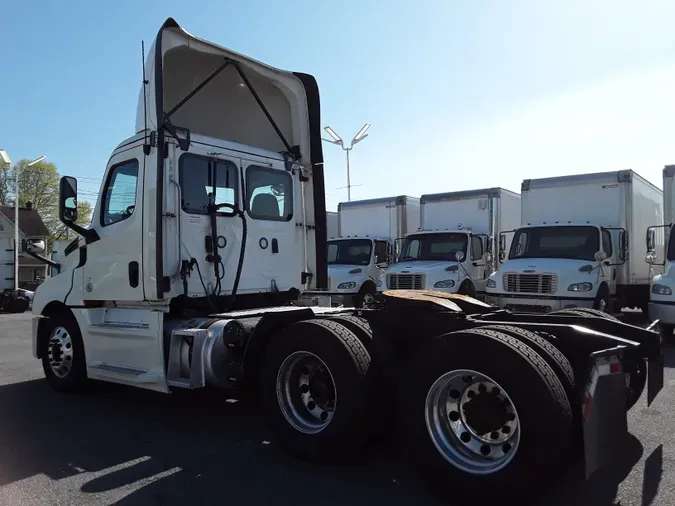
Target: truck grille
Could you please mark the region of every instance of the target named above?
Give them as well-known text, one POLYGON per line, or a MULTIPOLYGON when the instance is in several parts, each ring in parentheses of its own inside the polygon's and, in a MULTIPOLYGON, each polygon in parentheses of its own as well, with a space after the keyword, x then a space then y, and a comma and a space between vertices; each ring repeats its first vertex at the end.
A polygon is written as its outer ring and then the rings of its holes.
POLYGON ((505 273, 503 276, 503 282, 505 291, 515 293, 529 293, 548 294, 555 293, 557 286, 557 276, 554 274, 533 274, 505 273))
POLYGON ((390 274, 392 273, 386 275, 387 289, 405 289, 420 290, 425 288, 426 282, 426 274, 390 274))

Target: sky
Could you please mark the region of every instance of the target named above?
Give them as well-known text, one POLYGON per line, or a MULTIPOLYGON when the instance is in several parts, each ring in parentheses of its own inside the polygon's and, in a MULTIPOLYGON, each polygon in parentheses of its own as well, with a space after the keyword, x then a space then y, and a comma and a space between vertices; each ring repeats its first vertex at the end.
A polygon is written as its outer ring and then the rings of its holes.
MULTIPOLYGON (((426 0, 422 3, 399 0, 342 1, 204 0, 179 1, 119 0, 115 2, 4 0, 0 36, 0 145, 14 161, 46 155, 62 174, 79 177, 81 197, 95 200, 110 153, 121 140, 134 134, 136 105, 142 77, 141 39, 148 49, 163 21, 170 16, 191 33, 282 69, 314 74, 321 93, 322 126, 330 126, 348 141, 366 121, 372 122, 368 137, 353 149, 351 161, 352 200, 399 195, 413 195, 500 186, 519 192, 522 179, 631 168, 661 188, 662 166, 675 162, 675 40, 672 29, 674 2, 592 1, 541 2, 533 0, 486 1, 426 0)), ((336 145, 324 143, 327 209, 347 200, 345 155, 336 145)))

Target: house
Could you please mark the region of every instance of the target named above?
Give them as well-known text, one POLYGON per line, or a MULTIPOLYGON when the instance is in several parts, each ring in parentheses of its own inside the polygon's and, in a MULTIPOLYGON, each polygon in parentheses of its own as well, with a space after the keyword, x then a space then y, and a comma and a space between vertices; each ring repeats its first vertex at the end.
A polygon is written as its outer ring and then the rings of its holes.
MULTIPOLYGON (((6 265, 0 284, 9 287, 13 286, 13 262, 14 226, 15 208, 11 205, 0 205, 0 244, 5 251, 0 251, 1 258, 7 258, 11 265, 6 265)), ((26 207, 19 207, 19 224, 21 240, 26 239, 42 239, 46 242, 51 234, 36 210, 32 208, 31 202, 27 202, 26 207)), ((19 287, 34 290, 40 280, 44 279, 47 274, 47 265, 24 253, 20 253, 19 262, 19 287)))

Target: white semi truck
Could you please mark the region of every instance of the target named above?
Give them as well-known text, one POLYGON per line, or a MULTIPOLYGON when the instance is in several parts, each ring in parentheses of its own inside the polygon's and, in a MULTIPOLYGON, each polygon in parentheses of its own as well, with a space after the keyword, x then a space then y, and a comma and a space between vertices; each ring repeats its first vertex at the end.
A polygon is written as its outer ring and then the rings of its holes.
POLYGON ((420 218, 420 198, 406 196, 397 196, 338 203, 338 237, 328 239, 328 292, 333 303, 347 303, 359 307, 364 303, 371 303, 375 294, 381 286, 381 277, 385 269, 392 263, 396 240, 419 228, 420 218))
MULTIPOLYGON (((587 474, 615 460, 627 433, 626 413, 647 386, 649 404, 664 384, 659 334, 655 332, 592 315, 536 316, 500 311, 470 298, 436 292, 386 291, 367 309, 297 306, 300 291, 327 289, 326 220, 318 85, 311 75, 279 70, 194 36, 169 19, 161 27, 146 62, 135 134, 117 144, 105 169, 101 189, 89 228, 77 227, 77 179, 68 176, 60 180, 59 219, 81 236, 70 255, 77 263, 38 286, 33 302, 33 351, 54 391, 74 391, 97 379, 167 393, 210 386, 231 389, 254 386, 275 442, 307 460, 342 460, 364 454, 376 434, 397 417, 413 461, 449 493, 473 503, 511 502, 558 477, 572 448, 584 447, 587 474)), ((190 434, 182 432, 176 444, 190 445, 190 434)))
POLYGON ((650 227, 647 234, 647 254, 644 259, 657 270, 651 281, 650 289, 649 316, 651 320, 660 320, 661 326, 665 340, 672 342, 675 325, 675 268, 675 234, 671 233, 675 221, 675 165, 668 165, 663 168, 663 224, 655 224, 650 227))
POLYGON ((497 241, 502 230, 509 230, 520 225, 520 195, 502 188, 489 188, 476 190, 421 195, 421 228, 407 236, 402 246, 398 261, 385 272, 387 289, 428 289, 474 296, 484 296, 486 278, 498 267, 491 253, 493 243, 497 241))
POLYGON ((524 180, 522 184, 522 226, 515 231, 509 248, 502 239, 501 256, 509 256, 500 269, 490 277, 487 287, 488 301, 501 307, 530 312, 548 312, 562 309, 587 308, 611 312, 626 307, 648 308, 650 269, 644 260, 646 252, 644 236, 649 225, 662 222, 662 191, 630 169, 607 172, 524 180))

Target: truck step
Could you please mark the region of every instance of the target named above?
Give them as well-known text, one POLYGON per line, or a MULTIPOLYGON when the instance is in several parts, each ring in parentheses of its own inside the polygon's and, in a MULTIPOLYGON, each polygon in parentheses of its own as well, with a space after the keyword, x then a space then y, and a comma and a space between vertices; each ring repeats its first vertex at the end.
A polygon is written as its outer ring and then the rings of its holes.
POLYGON ((174 387, 192 389, 200 388, 205 386, 204 358, 204 352, 208 337, 208 330, 204 329, 181 329, 172 331, 169 349, 169 358, 167 374, 167 384, 174 387), (185 377, 182 373, 183 365, 183 355, 182 350, 185 345, 191 347, 189 370, 189 377, 185 377))
POLYGON ((99 376, 103 378, 112 378, 121 379, 137 383, 156 383, 159 379, 159 375, 144 370, 102 363, 98 363, 89 367, 89 375, 94 377, 99 376))

